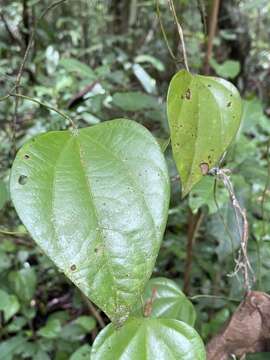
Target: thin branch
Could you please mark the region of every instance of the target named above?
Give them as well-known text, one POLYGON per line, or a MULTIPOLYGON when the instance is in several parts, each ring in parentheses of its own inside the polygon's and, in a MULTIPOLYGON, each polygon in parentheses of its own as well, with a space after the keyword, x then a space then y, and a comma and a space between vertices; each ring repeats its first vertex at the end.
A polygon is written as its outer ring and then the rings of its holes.
POLYGON ((17 93, 10 93, 9 96, 19 98, 33 102, 49 110, 53 111, 57 113, 64 118, 69 121, 73 129, 76 129, 76 126, 71 118, 63 112, 58 109, 44 103, 37 99, 24 95, 17 93))
POLYGON ((174 61, 177 61, 177 57, 174 54, 169 43, 169 41, 166 34, 165 28, 164 28, 161 16, 159 5, 159 0, 156 0, 156 9, 157 15, 159 22, 163 37, 166 44, 169 52, 171 56, 174 61))
POLYGON ((189 220, 188 237, 186 254, 187 254, 184 277, 184 283, 183 290, 185 294, 189 294, 190 284, 191 271, 193 258, 193 249, 194 243, 196 238, 204 216, 204 214, 199 210, 197 214, 194 216, 190 210, 189 220))
POLYGON ((212 54, 213 48, 213 43, 216 31, 219 11, 220 5, 220 0, 214 0, 213 2, 210 23, 210 27, 208 37, 207 46, 207 50, 205 58, 204 71, 205 75, 209 74, 210 67, 209 65, 212 54))
POLYGON ((222 296, 214 295, 200 294, 196 294, 198 295, 190 296, 188 298, 193 301, 194 300, 206 298, 207 299, 214 299, 227 301, 232 302, 240 303, 242 301, 237 299, 224 297, 222 296))
POLYGON ((177 27, 180 40, 182 48, 184 64, 187 71, 189 72, 189 68, 187 59, 187 55, 186 50, 184 38, 183 31, 178 18, 176 12, 173 0, 167 0, 171 11, 173 15, 174 20, 177 27))
MULTIPOLYGON (((33 45, 34 39, 38 24, 47 14, 48 12, 57 6, 63 3, 68 0, 58 0, 47 7, 41 14, 35 23, 31 32, 30 38, 21 64, 16 78, 15 85, 15 93, 18 93, 22 76, 28 57, 32 46, 33 45)), ((17 96, 15 100, 14 118, 12 123, 13 141, 14 152, 16 152, 16 127, 18 120, 18 112, 19 96, 17 96)))
POLYGON ((82 295, 84 300, 91 314, 94 316, 101 328, 104 328, 106 325, 99 312, 95 307, 91 301, 83 294, 82 295))
POLYGON ((228 276, 233 276, 237 275, 239 271, 242 271, 244 280, 244 287, 248 295, 251 289, 251 285, 250 274, 253 275, 253 281, 254 283, 254 273, 249 260, 247 252, 248 238, 248 222, 246 212, 246 210, 240 206, 240 204, 235 194, 234 190, 233 185, 229 177, 231 171, 228 169, 212 168, 208 174, 216 176, 217 179, 222 181, 229 194, 230 198, 235 214, 237 221, 239 233, 241 238, 240 247, 237 259, 235 259, 236 265, 234 271, 228 276))

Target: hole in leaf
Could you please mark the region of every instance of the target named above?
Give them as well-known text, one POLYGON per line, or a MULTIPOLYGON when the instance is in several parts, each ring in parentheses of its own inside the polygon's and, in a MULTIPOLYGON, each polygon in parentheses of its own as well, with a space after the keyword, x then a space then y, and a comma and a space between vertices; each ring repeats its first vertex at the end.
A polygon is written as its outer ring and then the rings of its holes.
POLYGON ((75 264, 73 264, 72 266, 71 264, 71 268, 70 266, 71 271, 75 271, 77 268, 75 264))
POLYGON ((18 180, 19 184, 21 185, 25 185, 27 183, 28 177, 25 175, 20 175, 19 179, 18 180))
POLYGON ((231 102, 228 102, 227 105, 227 107, 230 107, 231 106, 231 102))
POLYGON ((191 90, 188 88, 185 95, 186 99, 189 100, 191 99, 191 90))
POLYGON ((207 175, 207 174, 209 171, 209 164, 204 162, 200 164, 200 168, 203 175, 207 175))
POLYGON ((25 159, 29 159, 30 157, 30 155, 26 154, 24 156, 25 159))

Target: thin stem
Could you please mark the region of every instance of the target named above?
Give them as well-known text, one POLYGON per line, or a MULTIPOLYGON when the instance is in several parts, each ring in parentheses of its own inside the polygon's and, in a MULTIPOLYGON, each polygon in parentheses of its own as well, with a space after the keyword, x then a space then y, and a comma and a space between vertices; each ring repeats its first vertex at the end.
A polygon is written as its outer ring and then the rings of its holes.
POLYGON ((185 294, 189 294, 191 272, 193 257, 193 249, 194 243, 201 225, 204 215, 200 210, 199 210, 197 214, 194 216, 190 210, 189 221, 188 237, 187 248, 187 252, 186 250, 187 255, 185 268, 184 279, 184 283, 183 290, 185 294))
POLYGON ((171 11, 173 15, 174 20, 177 27, 180 40, 182 48, 184 64, 187 71, 189 72, 189 68, 187 59, 187 55, 186 50, 184 38, 183 31, 178 18, 176 12, 173 0, 168 0, 168 3, 171 11))
MULTIPOLYGON (((48 12, 57 6, 68 0, 58 0, 47 7, 41 14, 35 23, 31 32, 30 38, 27 47, 21 64, 16 78, 15 85, 15 93, 18 93, 22 76, 31 48, 33 44, 35 35, 39 21, 43 19, 47 14, 48 12)), ((13 140, 13 146, 14 154, 16 151, 16 127, 18 120, 18 114, 19 96, 16 96, 15 102, 14 115, 12 126, 13 140)))
POLYGON ((166 44, 169 52, 171 56, 174 61, 177 61, 177 57, 174 54, 172 50, 167 37, 166 32, 164 28, 161 16, 159 5, 159 0, 156 0, 156 7, 157 15, 159 22, 163 37, 166 44))
POLYGON ((228 298, 216 295, 209 295, 203 294, 199 294, 194 296, 191 296, 187 297, 191 300, 195 300, 203 298, 215 299, 224 300, 232 302, 236 302, 239 303, 242 301, 240 300, 235 299, 231 298, 228 298))
POLYGON ((213 3, 211 16, 210 23, 210 27, 208 37, 207 46, 207 50, 205 58, 204 71, 205 75, 209 74, 210 67, 209 63, 212 55, 213 47, 213 43, 216 31, 219 11, 220 5, 220 0, 214 0, 213 3))
POLYGON ((0 228, 0 233, 6 235, 19 236, 23 236, 27 235, 27 233, 17 232, 10 231, 3 229, 0 228))
POLYGON ((104 328, 106 325, 98 310, 95 307, 91 301, 83 294, 82 295, 84 300, 91 314, 94 316, 101 328, 104 328))
POLYGON ((21 98, 35 103, 57 113, 64 118, 69 121, 74 130, 76 127, 72 119, 67 115, 63 112, 58 109, 44 103, 37 99, 24 95, 17 93, 10 93, 9 95, 17 98, 21 98))

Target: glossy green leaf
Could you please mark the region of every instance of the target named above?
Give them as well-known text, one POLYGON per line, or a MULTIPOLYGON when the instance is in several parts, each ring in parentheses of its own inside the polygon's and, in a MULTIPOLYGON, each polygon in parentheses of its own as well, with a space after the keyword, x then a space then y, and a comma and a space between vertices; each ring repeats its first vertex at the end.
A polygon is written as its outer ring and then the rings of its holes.
POLYGON ((66 58, 64 58, 60 60, 59 64, 64 67, 67 71, 73 73, 71 72, 77 73, 80 77, 89 79, 93 79, 96 77, 94 71, 86 64, 81 62, 76 59, 66 58))
POLYGON ((159 59, 148 54, 144 54, 142 55, 138 55, 134 60, 135 62, 140 63, 145 63, 143 62, 149 63, 159 71, 163 71, 165 70, 165 66, 164 65, 159 59))
POLYGON ((49 319, 46 324, 46 325, 39 329, 38 334, 39 336, 51 339, 57 338, 60 334, 61 330, 62 329, 60 320, 56 319, 49 319))
POLYGON ((152 93, 156 93, 156 80, 149 75, 141 65, 137 64, 133 64, 132 67, 134 74, 137 78, 146 92, 152 94, 152 93))
POLYGON ((197 213, 200 207, 204 206, 208 207, 209 214, 217 213, 218 209, 217 205, 215 201, 215 195, 219 208, 226 202, 228 202, 228 195, 227 191, 224 187, 216 189, 216 195, 215 192, 215 187, 214 183, 215 181, 214 177, 207 176, 203 178, 200 182, 195 185, 191 191, 189 197, 189 205, 193 213, 197 213))
POLYGON ((73 322, 78 325, 79 325, 87 332, 89 332, 93 330, 96 326, 96 322, 94 318, 90 316, 80 316, 73 322))
POLYGON ((85 344, 79 348, 71 355, 70 360, 90 360, 91 347, 87 344, 85 344))
POLYGON ((17 155, 11 172, 11 196, 19 216, 33 237, 43 250, 74 283, 114 321, 124 320, 142 292, 147 281, 151 275, 162 238, 167 218, 169 195, 169 179, 164 157, 156 140, 145 128, 133 121, 118 119, 73 132, 68 131, 52 132, 38 136, 24 146, 17 155))
POLYGON ((213 68, 217 74, 219 76, 232 79, 236 77, 239 73, 241 69, 239 61, 230 60, 226 60, 224 63, 220 64, 215 61, 215 59, 211 59, 210 63, 213 68))
POLYGON ((20 307, 20 305, 16 296, 15 295, 11 295, 0 289, 0 311, 3 311, 4 315, 4 321, 7 322, 11 317, 17 313, 20 307))
POLYGON ((9 339, 0 342, 0 353, 1 359, 8 360, 12 360, 15 358, 16 354, 19 354, 27 342, 26 338, 21 335, 17 335, 9 339))
POLYGON ((91 355, 91 360, 154 360, 205 360, 206 358, 203 342, 199 336, 193 328, 183 322, 172 319, 164 319, 143 318, 139 319, 129 319, 120 329, 116 330, 112 323, 103 329, 96 339, 93 345, 91 355))
POLYGON ((10 285, 14 292, 20 300, 26 302, 30 302, 31 300, 34 296, 36 288, 37 282, 36 274, 34 270, 35 269, 28 267, 30 268, 24 268, 18 271, 13 271, 9 273, 8 278, 10 285))
MULTIPOLYGON (((180 320, 192 326, 194 325, 196 318, 196 313, 194 308, 192 304, 181 290, 179 286, 173 281, 169 279, 159 277, 161 278, 154 278, 149 281, 146 286, 143 297, 143 303, 147 304, 152 297, 153 299, 153 303, 151 307, 151 317, 160 318, 168 318, 180 320)), ((140 302, 136 310, 136 314, 140 316, 144 313, 140 302)))
POLYGON ((237 90, 231 83, 219 78, 197 75, 193 75, 184 70, 177 73, 173 78, 169 87, 167 103, 167 109, 174 157, 181 179, 183 194, 185 196, 210 168, 216 165, 218 161, 230 144, 238 131, 240 125, 242 109, 241 99, 237 90))
POLYGON ((136 92, 115 93, 112 98, 114 105, 125 111, 138 111, 146 109, 154 109, 160 106, 157 100, 157 99, 150 95, 146 94, 145 93, 136 91, 136 92))

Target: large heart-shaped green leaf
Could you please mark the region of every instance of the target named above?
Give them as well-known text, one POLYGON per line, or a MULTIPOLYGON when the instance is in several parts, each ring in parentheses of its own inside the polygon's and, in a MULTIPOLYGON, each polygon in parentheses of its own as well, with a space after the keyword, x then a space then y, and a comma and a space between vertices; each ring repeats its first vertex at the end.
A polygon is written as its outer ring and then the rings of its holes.
POLYGON ((151 274, 158 253, 166 222, 169 198, 169 181, 165 159, 158 144, 152 135, 142 126, 129 120, 117 119, 75 132, 65 131, 51 132, 38 136, 23 146, 17 155, 11 172, 11 196, 19 216, 33 237, 43 250, 74 283, 114 321, 120 322, 127 317, 132 307, 137 300, 151 274))
MULTIPOLYGON (((194 308, 192 304, 189 300, 181 290, 179 286, 173 281, 169 279, 160 277, 150 279, 145 288, 143 296, 143 303, 145 304, 144 308, 151 305, 150 312, 150 316, 158 318, 168 318, 180 320, 192 326, 194 325, 196 318, 196 313, 194 308)), ((141 302, 138 303, 134 312, 137 315, 142 315, 143 311, 141 302)))
POLYGON ((242 109, 241 98, 236 88, 229 82, 219 78, 197 75, 193 75, 183 69, 177 73, 171 81, 168 92, 167 105, 167 109, 174 157, 181 179, 183 194, 184 197, 198 181, 200 181, 203 175, 216 164, 235 136, 239 128, 241 119, 242 109))
POLYGON ((91 360, 170 360, 205 360, 206 358, 203 342, 195 330, 184 322, 172 319, 134 318, 129 320, 118 330, 111 324, 100 332, 93 345, 91 355, 91 360))

